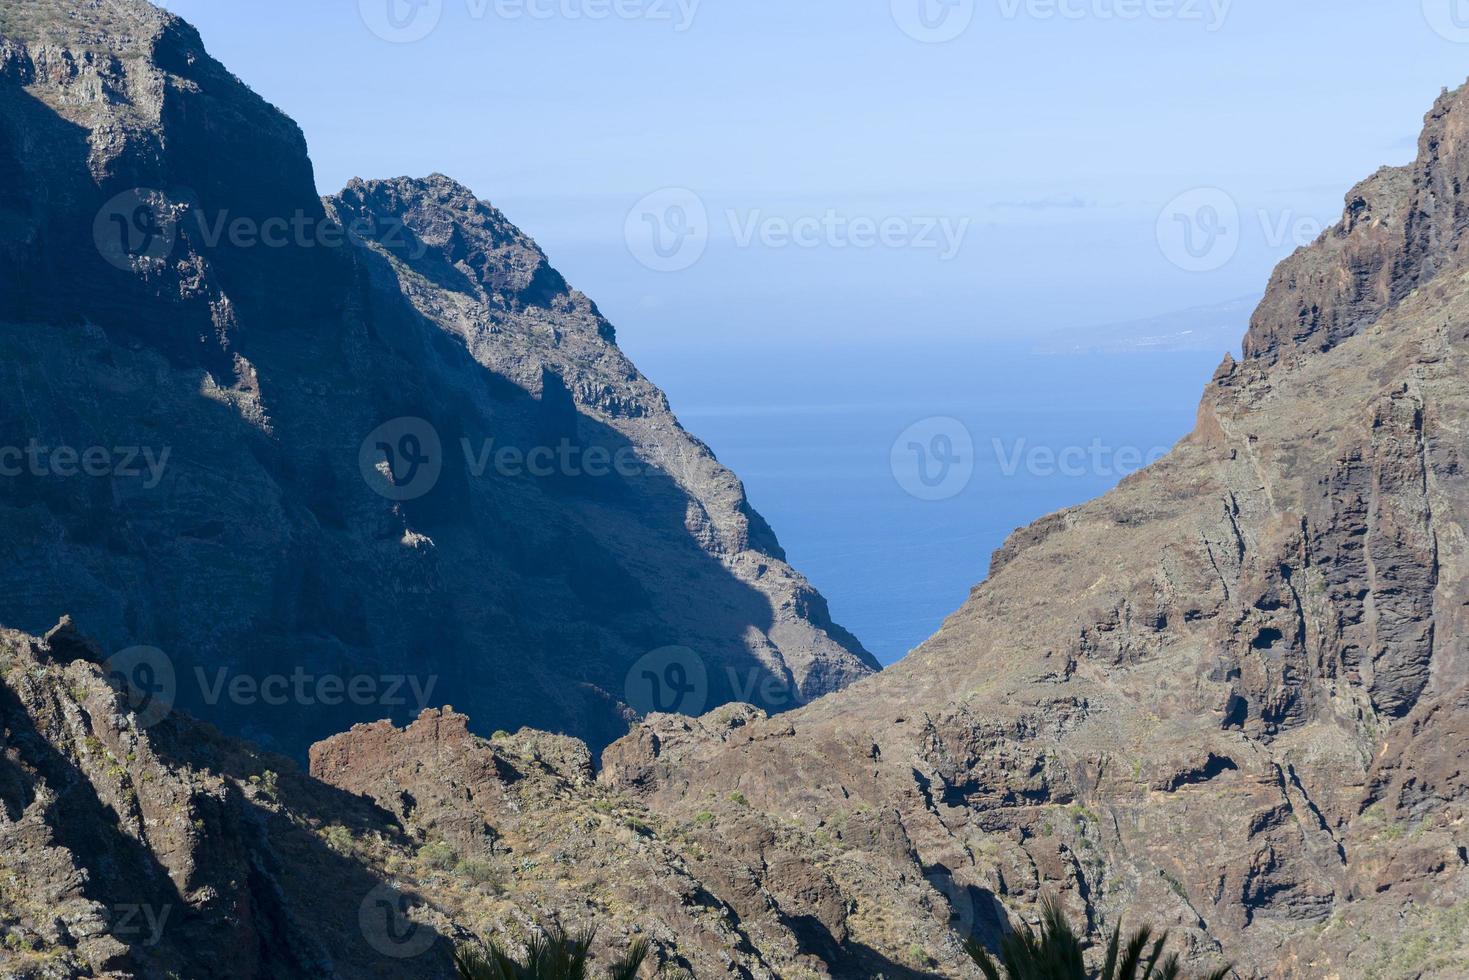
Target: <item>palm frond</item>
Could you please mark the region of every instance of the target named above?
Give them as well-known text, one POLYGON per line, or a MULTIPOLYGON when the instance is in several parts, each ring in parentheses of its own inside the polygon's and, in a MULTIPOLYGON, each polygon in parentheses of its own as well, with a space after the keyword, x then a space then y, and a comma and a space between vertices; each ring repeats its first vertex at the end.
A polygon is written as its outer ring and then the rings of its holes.
POLYGON ((517 980, 519 974, 517 963, 495 945, 491 944, 488 950, 484 951, 468 946, 460 946, 454 953, 454 963, 459 980, 517 980))
POLYGON ((1168 933, 1164 932, 1157 940, 1150 954, 1142 980, 1153 980, 1155 968, 1162 954, 1163 949, 1168 938, 1168 933))
POLYGON ((651 948, 649 942, 646 938, 639 938, 632 945, 624 956, 613 963, 609 975, 609 980, 635 980, 638 972, 650 954, 651 948))
POLYGON ((1003 980, 998 967, 990 953, 977 938, 970 936, 965 941, 965 950, 987 980, 1003 980))
POLYGON ((1121 931, 1120 922, 1113 930, 1109 944, 1104 969, 1101 976, 1103 980, 1115 980, 1119 954, 1121 931))

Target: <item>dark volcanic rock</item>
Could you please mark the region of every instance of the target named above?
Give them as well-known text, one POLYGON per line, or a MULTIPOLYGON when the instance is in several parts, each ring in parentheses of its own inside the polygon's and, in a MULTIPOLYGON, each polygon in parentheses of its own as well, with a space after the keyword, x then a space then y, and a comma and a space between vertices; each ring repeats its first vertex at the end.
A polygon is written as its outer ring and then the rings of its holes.
POLYGON ((772 710, 803 702, 875 671, 877 663, 827 615, 824 601, 789 564, 735 477, 676 422, 663 395, 617 349, 612 327, 500 213, 445 177, 353 183, 335 199, 319 201, 300 129, 212 60, 190 26, 137 0, 4 0, 0 5, 0 459, 0 623, 38 633, 67 611, 108 656, 141 643, 162 650, 174 667, 177 705, 299 757, 312 740, 389 714, 401 721, 450 698, 487 730, 525 725, 574 733, 598 747, 626 732, 640 657, 667 646, 690 648, 705 680, 690 700, 712 707, 744 690, 778 692, 772 710))

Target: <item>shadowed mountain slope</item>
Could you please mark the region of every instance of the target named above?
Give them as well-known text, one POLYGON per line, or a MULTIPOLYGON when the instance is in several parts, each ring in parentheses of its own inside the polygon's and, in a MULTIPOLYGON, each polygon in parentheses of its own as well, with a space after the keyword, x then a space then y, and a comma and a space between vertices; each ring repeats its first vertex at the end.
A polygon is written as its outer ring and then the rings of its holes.
POLYGON ((747 691, 773 692, 772 709, 809 700, 877 670, 874 659, 829 617, 825 601, 786 561, 772 531, 747 503, 741 482, 675 420, 664 397, 616 348, 613 328, 500 213, 445 177, 354 183, 328 202, 317 199, 302 132, 211 59, 189 25, 138 0, 0 1, 0 445, 10 450, 0 461, 0 623, 37 633, 67 612, 110 653, 141 645, 157 648, 173 667, 177 705, 300 757, 309 743, 361 720, 411 719, 420 708, 453 699, 487 730, 525 725, 572 733, 599 747, 627 731, 627 719, 656 699, 635 665, 653 650, 689 647, 702 671, 688 699, 709 708, 747 691))

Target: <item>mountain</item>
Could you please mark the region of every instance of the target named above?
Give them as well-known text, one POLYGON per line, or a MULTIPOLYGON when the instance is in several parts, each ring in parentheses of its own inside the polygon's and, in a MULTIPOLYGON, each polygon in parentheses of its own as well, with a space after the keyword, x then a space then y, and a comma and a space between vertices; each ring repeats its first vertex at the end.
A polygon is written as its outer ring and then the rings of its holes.
MULTIPOLYGON (((1469 656, 1464 649, 1469 602, 1464 529, 1469 510, 1463 427, 1469 415, 1468 88, 1442 96, 1427 117, 1414 164, 1380 172, 1350 192, 1341 222, 1280 266, 1251 322, 1241 363, 1227 357, 1203 396, 1196 428, 1169 456, 1100 499, 1020 529, 993 558, 992 573, 932 639, 896 667, 792 714, 731 729, 659 716, 605 752, 602 779, 674 819, 708 807, 715 822, 760 820, 770 833, 808 834, 810 865, 831 877, 835 915, 821 920, 829 933, 889 955, 914 945, 942 976, 967 976, 955 937, 971 931, 993 945, 1011 920, 1035 921, 1040 899, 1054 893, 1096 939, 1124 920, 1169 928, 1197 966, 1233 961, 1243 977, 1457 977, 1469 974, 1469 775, 1469 656)), ((725 858, 758 870, 763 858, 752 846, 725 858)))
POLYGON ((1053 894, 1095 940, 1118 924, 1164 926, 1194 966, 1234 962, 1241 977, 1454 978, 1469 974, 1469 690, 1464 421, 1469 415, 1469 88, 1442 95, 1428 116, 1415 163, 1381 171, 1348 194, 1342 222, 1279 267, 1244 339, 1204 391, 1194 431, 1167 457, 1099 499, 1018 530, 993 558, 991 575, 930 641, 880 674, 789 566, 729 474, 675 424, 656 392, 616 351, 611 328, 498 213, 446 178, 358 183, 318 201, 299 131, 210 60, 187 25, 138 3, 0 3, 0 447, 72 447, 78 457, 0 457, 23 475, 0 480, 5 519, 0 679, 0 975, 20 977, 448 977, 451 943, 527 939, 546 924, 599 925, 598 960, 648 937, 657 967, 704 977, 971 977, 961 938, 994 943, 1053 894), (265 701, 229 684, 299 667, 310 677, 437 677, 460 708, 265 701), (633 451, 633 476, 516 475, 441 451, 462 439, 520 450, 633 451), (297 215, 311 244, 247 245, 245 232, 297 215), (63 478, 132 446, 138 472, 63 478), (777 716, 728 699, 749 690, 777 705, 827 695, 777 716), (225 667, 225 702, 210 704, 211 667, 225 667), (276 743, 308 764, 260 750, 238 733, 276 743), (221 215, 246 223, 211 243, 221 215))
POLYGON ((576 734, 597 748, 626 733, 629 717, 657 706, 697 711, 739 698, 779 709, 817 697, 877 670, 877 662, 829 616, 825 600, 786 561, 774 533, 748 504, 741 482, 675 420, 663 395, 617 348, 613 327, 500 212, 446 177, 353 182, 337 197, 319 200, 302 132, 210 57, 190 25, 139 0, 3 0, 0 4, 0 512, 0 624, 37 634, 67 613, 109 653, 144 659, 170 703, 301 760, 312 741, 385 715, 403 722, 452 698, 486 731, 527 726, 576 734), (661 686, 672 663, 677 691, 661 686))
POLYGON ((780 977, 800 946, 790 921, 776 905, 742 915, 758 884, 716 898, 704 881, 721 848, 716 829, 696 821, 687 832, 630 798, 595 785, 591 751, 576 739, 526 730, 482 740, 453 709, 430 709, 402 731, 385 722, 356 728, 313 748, 311 772, 174 712, 145 727, 97 648, 66 621, 41 638, 0 630, 0 877, 0 975, 9 978, 343 978, 451 978, 453 944, 480 936, 525 937, 538 923, 597 924, 599 959, 624 950, 641 934, 655 941, 655 960, 698 976, 780 977))

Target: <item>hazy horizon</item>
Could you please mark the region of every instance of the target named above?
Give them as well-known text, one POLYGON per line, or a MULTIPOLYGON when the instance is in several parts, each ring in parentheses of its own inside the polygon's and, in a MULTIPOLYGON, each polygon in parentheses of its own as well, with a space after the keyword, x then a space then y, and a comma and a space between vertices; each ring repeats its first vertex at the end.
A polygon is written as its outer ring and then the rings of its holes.
POLYGON ((324 195, 352 179, 445 172, 493 202, 542 246, 571 282, 600 303, 634 356, 661 346, 767 339, 852 342, 895 335, 938 340, 1006 336, 1139 319, 1259 292, 1275 262, 1339 217, 1345 191, 1380 165, 1410 160, 1420 120, 1441 88, 1469 76, 1469 46, 1440 36, 1419 4, 1170 0, 1134 6, 1162 14, 1126 19, 1127 0, 953 0, 954 40, 925 44, 910 6, 935 0, 830 0, 806 4, 698 0, 352 0, 241 5, 169 0, 165 6, 197 24, 212 52, 304 127, 324 195), (648 196, 671 188, 691 190, 709 214, 708 248, 690 268, 661 273, 640 264, 625 238, 630 212, 648 196), (1181 267, 1158 242, 1167 209, 1197 188, 1222 189, 1241 221, 1227 260, 1201 272, 1181 267), (766 232, 834 217, 841 223, 899 221, 898 246, 853 247, 848 233, 819 231, 810 248, 766 232), (1366 36, 1380 49, 1412 51, 1389 78, 1344 69, 1337 52, 1366 36), (957 254, 947 258, 942 234, 923 235, 929 220, 964 228, 957 254))

